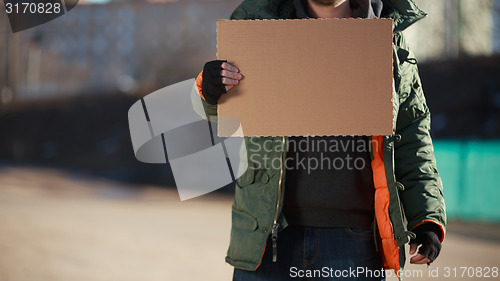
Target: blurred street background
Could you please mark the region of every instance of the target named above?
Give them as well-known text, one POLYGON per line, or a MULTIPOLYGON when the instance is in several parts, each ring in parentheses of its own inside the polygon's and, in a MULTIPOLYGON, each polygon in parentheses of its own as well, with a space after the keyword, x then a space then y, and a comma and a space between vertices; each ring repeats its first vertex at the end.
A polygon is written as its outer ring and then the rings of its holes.
MULTIPOLYGON (((229 236, 232 187, 227 186, 216 192, 188 201, 180 202, 169 165, 139 163, 134 157, 126 115, 131 105, 145 95, 171 84, 196 77, 206 61, 215 59, 216 36, 215 21, 228 17, 241 0, 124 1, 82 1, 68 13, 50 22, 28 30, 12 33, 3 4, 0 13, 0 281, 159 280, 230 280, 232 268, 224 262, 229 236)), ((418 62, 426 99, 432 114, 432 131, 438 168, 442 177, 449 221, 448 233, 440 258, 430 268, 409 266, 408 270, 417 269, 423 271, 423 276, 408 280, 428 279, 428 270, 439 269, 441 278, 445 267, 500 267, 500 101, 500 0, 414 0, 429 15, 404 32, 418 62)), ((465 276, 446 280, 476 279, 465 276)))

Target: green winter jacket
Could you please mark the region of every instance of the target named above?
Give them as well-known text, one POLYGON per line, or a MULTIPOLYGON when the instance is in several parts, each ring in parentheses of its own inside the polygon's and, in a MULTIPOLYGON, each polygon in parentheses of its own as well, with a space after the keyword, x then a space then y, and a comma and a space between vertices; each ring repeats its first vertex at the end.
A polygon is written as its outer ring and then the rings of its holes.
MULTIPOLYGON (((394 62, 393 85, 394 131, 392 135, 372 137, 372 166, 375 188, 375 241, 380 252, 386 268, 391 268, 397 271, 403 268, 405 261, 404 246, 414 234, 410 230, 423 223, 434 223, 440 226, 442 233, 441 242, 444 238, 446 218, 441 179, 437 171, 430 132, 430 113, 425 100, 415 60, 401 32, 415 22, 426 16, 411 0, 383 0, 382 18, 393 18, 393 44, 394 62), (407 222, 405 226, 404 216, 407 222)), ((246 137, 245 141, 249 168, 237 181, 232 212, 232 224, 229 249, 227 253, 226 262, 238 268, 248 270, 256 270, 260 263, 270 234, 274 245, 277 241, 277 233, 287 226, 286 218, 281 214, 286 184, 284 180, 286 171, 283 167, 284 151, 288 141, 288 137, 246 137), (273 163, 275 159, 281 167, 264 167, 266 163, 273 163), (270 159, 265 163, 253 163, 262 159, 264 155, 270 159)), ((295 18, 296 11, 292 0, 246 0, 231 14, 231 19, 286 19, 295 18)), ((207 115, 217 115, 217 107, 202 101, 207 115)))

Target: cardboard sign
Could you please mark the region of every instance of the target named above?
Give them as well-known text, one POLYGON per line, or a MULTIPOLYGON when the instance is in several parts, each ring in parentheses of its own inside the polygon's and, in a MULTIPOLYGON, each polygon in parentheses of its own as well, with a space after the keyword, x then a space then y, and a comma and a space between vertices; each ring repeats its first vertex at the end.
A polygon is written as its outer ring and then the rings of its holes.
MULTIPOLYGON (((231 116, 240 120, 244 136, 318 136, 341 135, 391 135, 393 126, 392 82, 392 19, 306 19, 304 20, 221 20, 217 22, 217 58, 226 60, 238 68, 244 77, 239 84, 221 97, 217 111, 220 116, 231 116)), ((218 130, 220 136, 228 136, 231 132, 225 130, 226 125, 221 119, 218 130)))

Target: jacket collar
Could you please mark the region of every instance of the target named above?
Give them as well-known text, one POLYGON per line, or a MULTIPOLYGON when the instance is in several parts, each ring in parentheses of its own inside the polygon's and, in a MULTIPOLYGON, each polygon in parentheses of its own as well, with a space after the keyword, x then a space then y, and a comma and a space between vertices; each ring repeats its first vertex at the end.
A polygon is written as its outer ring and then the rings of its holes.
MULTIPOLYGON (((282 19, 297 18, 296 10, 294 2, 296 0, 269 0, 265 1, 259 0, 244 0, 233 13, 231 17, 233 19, 282 19)), ((402 31, 417 21, 425 17, 427 14, 418 8, 412 0, 382 0, 383 8, 380 17, 393 19, 393 28, 394 32, 402 31)), ((364 2, 368 3, 370 0, 350 0, 354 2, 364 2)))
POLYGON ((394 32, 402 31, 414 23, 428 15, 426 13, 417 7, 413 0, 382 0, 384 5, 382 12, 381 17, 393 19, 393 28, 394 32))
POLYGON ((380 19, 383 6, 383 1, 381 0, 350 0, 351 7, 353 11, 353 17, 356 18, 374 18, 376 17, 380 19))
POLYGON ((311 18, 310 14, 307 11, 305 1, 307 0, 294 0, 294 4, 296 11, 296 17, 300 19, 307 18, 311 18))

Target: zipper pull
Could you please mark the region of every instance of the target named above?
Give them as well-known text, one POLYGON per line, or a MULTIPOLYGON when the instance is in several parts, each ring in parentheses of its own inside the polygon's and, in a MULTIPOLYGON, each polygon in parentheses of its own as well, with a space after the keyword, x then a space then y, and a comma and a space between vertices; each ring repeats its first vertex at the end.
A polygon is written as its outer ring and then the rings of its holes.
POLYGON ((277 247, 278 231, 279 225, 278 223, 274 223, 272 229, 272 240, 273 254, 272 261, 275 262, 277 261, 277 247))

